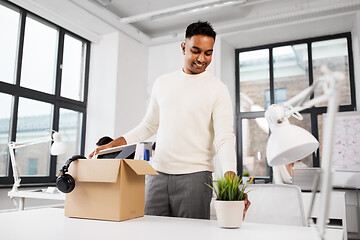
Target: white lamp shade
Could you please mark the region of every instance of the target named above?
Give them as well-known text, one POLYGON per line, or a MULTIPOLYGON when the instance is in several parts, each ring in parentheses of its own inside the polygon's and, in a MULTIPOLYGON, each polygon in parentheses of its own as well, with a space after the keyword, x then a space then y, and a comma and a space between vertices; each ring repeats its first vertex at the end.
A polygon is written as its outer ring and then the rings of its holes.
POLYGON ((67 145, 63 142, 62 142, 60 134, 58 132, 54 132, 52 138, 53 136, 53 141, 54 141, 51 147, 51 155, 59 155, 64 154, 67 150, 67 145))
POLYGON ((294 125, 288 124, 282 124, 284 125, 279 125, 273 129, 271 134, 268 140, 267 145, 266 152, 268 164, 271 166, 275 166, 287 164, 294 162, 303 158, 309 155, 315 151, 319 147, 319 143, 313 135, 304 129, 294 125))

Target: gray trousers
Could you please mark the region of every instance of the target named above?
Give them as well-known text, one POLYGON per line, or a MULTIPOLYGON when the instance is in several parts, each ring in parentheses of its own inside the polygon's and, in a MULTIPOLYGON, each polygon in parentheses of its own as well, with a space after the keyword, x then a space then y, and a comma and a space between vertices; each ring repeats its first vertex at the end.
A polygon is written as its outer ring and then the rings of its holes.
POLYGON ((167 216, 178 217, 204 219, 210 219, 210 204, 212 196, 212 189, 205 184, 206 183, 212 186, 212 172, 207 171, 188 174, 176 174, 178 175, 167 174, 159 172, 159 175, 151 175, 147 176, 147 181, 145 191, 145 214, 148 215, 167 216))

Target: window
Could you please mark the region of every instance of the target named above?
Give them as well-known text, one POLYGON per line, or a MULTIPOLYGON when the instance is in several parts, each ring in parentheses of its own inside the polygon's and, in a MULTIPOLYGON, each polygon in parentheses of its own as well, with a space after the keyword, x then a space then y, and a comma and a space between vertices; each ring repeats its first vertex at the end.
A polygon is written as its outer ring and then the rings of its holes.
POLYGON ((5 67, 0 67, 0 185, 9 185, 13 183, 13 176, 7 144, 11 141, 19 142, 30 141, 49 136, 51 130, 59 131, 62 135, 63 141, 67 143, 69 150, 65 155, 57 157, 50 155, 50 142, 41 143, 22 148, 16 149, 15 155, 22 184, 53 184, 60 168, 71 155, 84 153, 85 126, 89 64, 90 42, 9 2, 0 0, 0 30, 2 34, 0 41, 0 65, 5 67))
POLYGON ((50 26, 32 16, 27 16, 25 20, 25 31, 22 60, 20 85, 24 87, 33 89, 47 93, 54 94, 55 86, 56 63, 58 31, 54 26, 50 26))
POLYGON ((60 110, 59 128, 59 132, 61 133, 62 140, 68 144, 67 152, 67 156, 63 155, 58 156, 58 160, 56 170, 56 172, 59 172, 63 165, 68 160, 69 156, 77 155, 81 151, 80 147, 82 132, 83 113, 62 108, 60 110))
POLYGON ((8 172, 9 168, 8 153, 8 145, 10 125, 10 120, 12 101, 12 96, 8 94, 6 94, 0 93, 0 103, 1 107, 0 116, 0 178, 6 176, 8 172))
POLYGON ((2 66, 0 69, 0 80, 4 82, 10 83, 14 83, 15 79, 16 55, 17 46, 16 45, 18 41, 18 32, 20 21, 20 17, 19 10, 13 9, 8 8, 0 4, 0 29, 2 37, 0 39, 0 66, 2 66))
MULTIPOLYGON (((238 156, 238 173, 246 171, 260 178, 271 179, 272 171, 266 161, 266 145, 268 137, 268 126, 264 116, 266 110, 272 103, 280 104, 290 99, 304 89, 311 85, 314 80, 320 76, 320 67, 325 64, 330 70, 343 72, 346 76, 344 82, 340 83, 341 88, 340 111, 354 111, 356 107, 354 78, 352 60, 351 33, 344 33, 335 35, 268 45, 236 50, 236 79, 236 87, 237 94, 236 107, 237 120, 238 156)), ((327 112, 326 103, 302 111, 304 120, 300 121, 290 117, 290 122, 306 129, 319 139, 321 146, 322 122, 322 114, 327 112)), ((301 160, 308 166, 321 166, 321 158, 319 150, 314 154, 301 160)), ((314 96, 320 93, 314 92, 314 96)))
POLYGON ((26 174, 30 176, 34 175, 37 175, 38 169, 38 159, 36 158, 29 158, 28 161, 28 174, 26 174))
MULTIPOLYGON (((280 88, 282 89, 274 89, 274 103, 276 104, 280 104, 286 101, 287 100, 286 95, 286 89, 284 88, 280 88)), ((265 109, 266 109, 271 105, 270 94, 270 90, 266 90, 265 95, 265 109)))

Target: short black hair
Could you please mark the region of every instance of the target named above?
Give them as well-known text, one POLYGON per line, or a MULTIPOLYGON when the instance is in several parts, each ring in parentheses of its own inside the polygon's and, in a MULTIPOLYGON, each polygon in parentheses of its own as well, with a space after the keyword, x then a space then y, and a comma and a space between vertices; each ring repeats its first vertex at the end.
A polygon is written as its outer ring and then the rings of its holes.
POLYGON ((198 20, 200 21, 191 24, 187 27, 185 36, 186 38, 190 38, 195 35, 202 35, 211 37, 215 40, 216 37, 216 33, 210 23, 206 21, 202 21, 198 20))
POLYGON ((109 143, 114 140, 110 137, 106 136, 105 136, 101 138, 100 138, 96 144, 98 146, 104 145, 109 143))

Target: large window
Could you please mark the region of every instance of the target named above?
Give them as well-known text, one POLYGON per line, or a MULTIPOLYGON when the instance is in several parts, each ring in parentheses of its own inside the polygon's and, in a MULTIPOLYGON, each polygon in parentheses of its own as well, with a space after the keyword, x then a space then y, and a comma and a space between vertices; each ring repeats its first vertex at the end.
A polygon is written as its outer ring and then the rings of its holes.
MULTIPOLYGON (((320 67, 324 65, 333 71, 342 71, 345 75, 345 80, 340 83, 340 111, 354 111, 356 107, 351 44, 351 33, 344 33, 335 35, 268 45, 236 50, 236 79, 237 98, 236 102, 238 150, 238 172, 242 173, 246 171, 260 178, 271 179, 272 171, 266 161, 266 145, 269 133, 267 123, 263 116, 270 104, 280 104, 288 100, 310 85, 321 75, 320 67)), ((307 129, 322 143, 322 114, 327 112, 326 103, 302 111, 304 120, 300 121, 290 117, 290 122, 307 129)), ((300 160, 308 166, 321 166, 320 150, 312 155, 300 160)), ((320 94, 316 91, 311 97, 320 94)))
POLYGON ((58 157, 50 155, 50 142, 41 143, 17 149, 15 154, 22 185, 31 184, 50 184, 54 183, 59 170, 66 160, 74 154, 84 154, 84 148, 87 96, 87 88, 89 65, 90 42, 9 2, 0 0, 0 103, 0 185, 9 185, 13 183, 13 176, 7 143, 11 141, 19 142, 30 141, 49 136, 51 130, 59 131, 63 140, 68 146, 67 153, 58 157))

